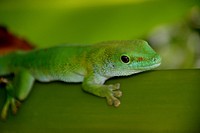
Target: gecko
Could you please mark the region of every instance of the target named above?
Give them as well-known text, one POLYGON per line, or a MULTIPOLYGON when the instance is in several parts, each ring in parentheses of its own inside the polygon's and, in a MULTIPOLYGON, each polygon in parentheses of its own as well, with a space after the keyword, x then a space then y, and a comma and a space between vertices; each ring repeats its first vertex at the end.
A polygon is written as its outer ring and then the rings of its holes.
POLYGON ((108 104, 117 107, 121 104, 119 99, 122 95, 119 83, 106 85, 105 81, 113 77, 120 76, 126 76, 149 70, 158 67, 161 63, 161 59, 160 55, 155 52, 146 41, 142 40, 123 40, 119 41, 111 41, 103 42, 91 45, 61 45, 48 48, 32 50, 33 51, 17 51, 1 56, 0 57, 0 83, 5 83, 6 96, 6 100, 1 112, 1 118, 6 119, 9 107, 15 115, 22 101, 25 100, 30 92, 33 85, 36 80, 41 82, 60 81, 73 83, 80 82, 82 83, 82 89, 87 92, 93 94, 97 96, 106 98, 108 104), (6 79, 5 76, 11 74, 15 77, 11 80, 6 79))

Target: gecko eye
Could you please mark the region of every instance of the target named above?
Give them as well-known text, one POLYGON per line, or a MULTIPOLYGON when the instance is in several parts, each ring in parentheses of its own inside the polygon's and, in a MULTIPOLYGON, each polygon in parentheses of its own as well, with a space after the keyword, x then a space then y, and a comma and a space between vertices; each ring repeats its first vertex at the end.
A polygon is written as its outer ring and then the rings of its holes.
POLYGON ((122 56, 121 57, 122 62, 127 63, 129 63, 129 57, 124 55, 122 56))

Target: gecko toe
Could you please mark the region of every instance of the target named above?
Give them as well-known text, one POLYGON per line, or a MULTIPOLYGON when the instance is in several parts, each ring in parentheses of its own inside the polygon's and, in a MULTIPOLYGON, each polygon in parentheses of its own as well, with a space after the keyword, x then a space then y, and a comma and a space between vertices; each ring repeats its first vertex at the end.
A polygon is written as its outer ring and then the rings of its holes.
POLYGON ((5 121, 7 117, 7 110, 3 109, 1 113, 1 120, 5 121))
POLYGON ((116 90, 120 89, 120 83, 117 83, 113 85, 113 90, 116 90))
POLYGON ((17 111, 21 104, 19 101, 13 98, 12 97, 11 105, 12 113, 15 114, 17 113, 17 111))
POLYGON ((120 104, 119 98, 118 100, 117 98, 113 96, 109 96, 108 98, 107 96, 107 101, 108 105, 112 105, 116 107, 118 107, 120 104))
POLYGON ((108 86, 110 90, 114 91, 115 90, 119 90, 120 88, 120 83, 115 83, 117 84, 111 85, 108 86))
POLYGON ((120 101, 117 99, 115 99, 114 102, 114 106, 117 107, 120 105, 120 101))
POLYGON ((114 91, 113 93, 115 97, 119 97, 118 98, 122 96, 122 91, 118 90, 119 91, 114 91))

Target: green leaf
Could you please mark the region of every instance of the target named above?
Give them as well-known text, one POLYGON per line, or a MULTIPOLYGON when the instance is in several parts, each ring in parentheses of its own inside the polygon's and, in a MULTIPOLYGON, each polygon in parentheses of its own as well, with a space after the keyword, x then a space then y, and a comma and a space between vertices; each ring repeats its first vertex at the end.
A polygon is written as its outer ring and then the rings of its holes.
MULTIPOLYGON (((29 97, 24 101, 18 112, 15 116, 10 113, 6 122, 0 121, 0 133, 17 132, 24 133, 38 132, 36 133, 45 132, 88 132, 135 132, 140 133, 147 132, 156 133, 160 132, 165 133, 169 133, 173 132, 180 133, 188 133, 199 132, 200 116, 199 110, 200 108, 200 69, 193 69, 191 70, 163 70, 151 71, 127 77, 118 78, 109 80, 106 84, 121 82, 121 89, 123 92, 123 96, 121 99, 121 104, 119 108, 108 106, 105 99, 94 96, 84 92, 81 89, 81 84, 72 84, 60 82, 44 83, 36 82, 29 97)), ((5 96, 5 90, 1 89, 0 92, 0 107, 2 107, 5 96)))

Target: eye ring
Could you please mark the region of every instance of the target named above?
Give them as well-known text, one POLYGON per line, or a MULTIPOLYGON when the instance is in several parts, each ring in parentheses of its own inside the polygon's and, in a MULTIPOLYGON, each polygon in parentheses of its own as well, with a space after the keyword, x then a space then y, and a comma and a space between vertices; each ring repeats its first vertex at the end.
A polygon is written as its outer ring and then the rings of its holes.
POLYGON ((127 63, 126 64, 130 62, 130 60, 128 56, 124 55, 121 56, 121 60, 123 63, 127 63))

